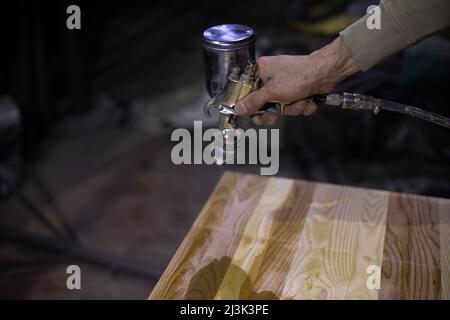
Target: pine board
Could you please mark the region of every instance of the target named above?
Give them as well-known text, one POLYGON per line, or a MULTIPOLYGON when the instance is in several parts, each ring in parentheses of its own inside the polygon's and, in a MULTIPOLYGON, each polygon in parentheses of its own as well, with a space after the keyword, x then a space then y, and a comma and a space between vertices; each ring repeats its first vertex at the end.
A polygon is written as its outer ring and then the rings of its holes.
POLYGON ((226 172, 220 181, 151 294, 149 299, 450 299, 450 199, 445 199, 302 181, 273 177, 264 177, 226 172), (370 286, 372 273, 368 272, 368 268, 379 268, 379 289, 370 286))

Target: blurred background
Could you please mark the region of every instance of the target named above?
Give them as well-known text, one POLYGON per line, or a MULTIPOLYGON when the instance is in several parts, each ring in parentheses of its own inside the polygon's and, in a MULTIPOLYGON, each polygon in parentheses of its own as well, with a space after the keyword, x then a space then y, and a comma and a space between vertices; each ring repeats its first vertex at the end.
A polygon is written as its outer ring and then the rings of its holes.
MULTIPOLYGON (((143 299, 147 297, 224 171, 231 170, 258 174, 260 167, 242 166, 173 165, 170 159, 172 130, 180 127, 191 128, 194 120, 204 120, 202 108, 208 97, 206 93, 201 42, 202 30, 217 24, 238 23, 250 26, 257 32, 257 55, 308 54, 333 40, 341 30, 363 15, 372 1, 283 0, 225 1, 18 1, 2 4, 0 66, 0 124, 7 129, 0 142, 0 298, 43 299, 143 299), (68 290, 66 269, 69 264, 78 264, 82 271, 82 290, 68 290), (66 29, 67 7, 76 3, 81 9, 81 30, 66 29)), ((450 197, 450 142, 448 130, 413 118, 385 112, 373 117, 372 113, 335 110, 320 110, 309 118, 285 118, 277 124, 281 128, 280 176, 285 177, 444 197, 450 197)), ((409 104, 449 117, 450 49, 448 34, 443 33, 428 39, 388 59, 368 72, 356 74, 339 85, 335 92, 358 92, 409 104)), ((205 121, 203 126, 215 126, 217 119, 205 121)))

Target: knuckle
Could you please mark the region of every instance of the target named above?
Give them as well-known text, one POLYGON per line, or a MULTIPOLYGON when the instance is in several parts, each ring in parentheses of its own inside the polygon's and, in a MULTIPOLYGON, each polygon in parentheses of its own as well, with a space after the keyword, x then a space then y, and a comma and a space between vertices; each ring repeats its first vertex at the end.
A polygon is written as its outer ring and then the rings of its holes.
POLYGON ((245 99, 246 104, 246 108, 249 110, 253 110, 258 108, 258 104, 260 99, 259 98, 256 94, 250 94, 246 100, 245 99))
POLYGON ((294 115, 299 115, 303 113, 305 108, 305 103, 302 101, 298 101, 300 102, 297 102, 292 105, 291 106, 290 110, 293 116, 294 115))
POLYGON ((245 99, 240 101, 239 101, 241 108, 246 109, 244 110, 249 110, 250 106, 251 108, 249 101, 247 101, 251 99, 245 99))
POLYGON ((258 65, 263 66, 269 63, 269 60, 270 58, 266 56, 263 56, 257 59, 257 61, 258 65))
POLYGON ((274 89, 274 86, 270 84, 266 84, 268 85, 264 86, 266 93, 269 98, 269 99, 273 98, 276 94, 277 91, 275 87, 274 89))
POLYGON ((260 125, 262 124, 261 117, 259 116, 252 116, 251 118, 254 124, 256 125, 260 125))
POLYGON ((261 69, 259 72, 259 75, 260 79, 264 82, 262 83, 266 83, 271 80, 271 76, 269 72, 265 69, 261 69))
POLYGON ((269 111, 265 113, 263 117, 264 123, 264 124, 269 125, 274 125, 277 121, 277 115, 270 111, 269 111))
POLYGON ((309 102, 303 112, 304 115, 308 116, 312 114, 316 111, 316 105, 314 103, 310 102, 310 104, 309 102))
POLYGON ((276 118, 272 117, 274 118, 270 118, 267 120, 267 124, 270 125, 274 125, 276 122, 277 121, 276 118))

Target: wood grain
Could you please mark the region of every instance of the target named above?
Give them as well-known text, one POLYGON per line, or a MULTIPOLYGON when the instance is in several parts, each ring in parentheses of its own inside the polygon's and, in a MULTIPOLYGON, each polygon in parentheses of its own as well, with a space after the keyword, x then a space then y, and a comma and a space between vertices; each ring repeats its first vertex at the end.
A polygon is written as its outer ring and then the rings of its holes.
POLYGON ((321 184, 316 186, 304 228, 300 234, 294 261, 295 268, 291 268, 287 276, 288 280, 282 298, 303 299, 319 298, 324 299, 377 298, 377 290, 368 290, 366 283, 367 277, 366 270, 369 265, 381 265, 388 197, 386 193, 346 187, 337 188, 330 185, 321 184))
POLYGON ((440 231, 440 263, 441 275, 442 293, 441 298, 443 299, 450 300, 450 204, 447 200, 439 199, 439 203, 440 231))
POLYGON ((436 199, 410 195, 391 193, 389 200, 389 214, 387 223, 383 259, 381 298, 386 299, 398 298, 403 299, 438 299, 440 294, 440 259, 441 255, 440 248, 440 201, 436 199))
POLYGON ((269 178, 233 173, 225 173, 151 294, 149 299, 425 299, 450 298, 450 200, 348 187, 278 178, 269 178), (379 289, 369 288, 367 284, 370 275, 366 272, 370 266, 377 266, 381 272, 381 285, 379 289))

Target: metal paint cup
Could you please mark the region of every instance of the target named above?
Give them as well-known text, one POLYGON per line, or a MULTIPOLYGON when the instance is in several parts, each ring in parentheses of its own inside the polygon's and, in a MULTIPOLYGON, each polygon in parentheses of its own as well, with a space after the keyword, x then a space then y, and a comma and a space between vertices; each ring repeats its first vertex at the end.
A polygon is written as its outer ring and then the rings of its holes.
POLYGON ((211 27, 203 32, 203 48, 205 64, 206 78, 206 87, 209 94, 212 97, 218 94, 222 89, 226 83, 228 75, 233 67, 239 67, 242 71, 245 67, 248 60, 255 60, 255 44, 256 36, 254 31, 249 26, 234 24, 225 24, 211 27))

